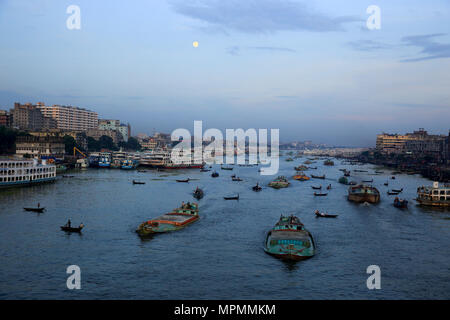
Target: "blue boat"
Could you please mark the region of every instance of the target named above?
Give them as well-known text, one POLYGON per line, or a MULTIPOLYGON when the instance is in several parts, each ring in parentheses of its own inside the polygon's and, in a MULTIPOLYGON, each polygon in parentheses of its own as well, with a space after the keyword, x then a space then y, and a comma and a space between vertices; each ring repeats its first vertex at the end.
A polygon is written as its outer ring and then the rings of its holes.
POLYGON ((106 153, 102 153, 100 156, 99 160, 98 165, 100 168, 110 168, 111 166, 111 159, 110 155, 106 153))
POLYGON ((304 228, 304 226, 297 217, 293 215, 289 216, 284 216, 282 215, 277 223, 267 235, 265 241, 265 252, 283 260, 292 260, 297 261, 309 258, 315 255, 315 244, 312 236, 309 231, 304 228))
POLYGON ((131 170, 136 168, 134 161, 129 159, 124 159, 126 160, 123 160, 121 167, 121 169, 127 170, 131 170))

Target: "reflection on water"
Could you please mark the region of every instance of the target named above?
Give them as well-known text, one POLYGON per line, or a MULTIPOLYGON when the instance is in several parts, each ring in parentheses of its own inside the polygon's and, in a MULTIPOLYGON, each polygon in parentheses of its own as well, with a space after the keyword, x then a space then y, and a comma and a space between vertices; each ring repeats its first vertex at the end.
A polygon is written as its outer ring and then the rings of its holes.
POLYGON ((295 181, 290 178, 296 173, 293 168, 307 159, 303 157, 292 162, 280 161, 280 174, 289 177, 291 184, 290 188, 275 190, 266 186, 275 177, 259 176, 257 167, 234 166, 234 171, 220 170, 220 165, 213 166, 221 175, 213 179, 210 173, 196 170, 159 173, 151 170, 145 172, 98 169, 71 172, 73 179, 59 179, 55 184, 0 190, 0 298, 125 299, 231 299, 359 299, 372 298, 397 299, 450 298, 449 270, 450 254, 450 210, 417 207, 414 200, 417 186, 432 184, 417 175, 398 175, 392 180, 390 170, 369 165, 354 166, 344 165, 337 159, 333 167, 324 167, 321 160, 314 164, 318 170, 305 171, 309 175, 326 175, 326 180, 295 181), (313 235, 317 248, 316 257, 295 263, 278 260, 264 252, 263 244, 267 231, 278 221, 280 214, 296 214, 313 235), (192 193, 197 186, 204 190, 205 196, 200 201, 200 220, 183 230, 142 239, 136 235, 135 229, 143 221, 167 212, 180 205, 181 201, 194 201, 192 193), (351 181, 374 180, 373 184, 381 191, 380 204, 365 206, 346 201, 347 187, 336 182, 342 175, 340 168, 352 169, 351 181), (66 289, 66 266, 78 264, 82 271, 82 290, 74 292, 66 289), (368 291, 366 268, 373 264, 379 265, 382 273, 382 290, 368 291), (394 196, 387 195, 387 190, 405 188, 400 197, 409 200, 409 209, 400 210, 393 207, 394 196), (58 229, 70 218, 73 225, 85 224, 82 234, 68 234, 58 229), (314 197, 311 185, 322 185, 323 191, 331 182, 332 188, 326 197, 314 197), (22 207, 35 205, 39 202, 48 209, 42 214, 24 212, 22 207), (317 210, 340 215, 335 219, 317 219, 313 213, 317 210), (240 194, 240 201, 224 201, 223 196, 240 194), (255 193, 250 189, 258 182, 264 189, 255 193), (240 182, 230 180, 233 173, 244 180, 240 182), (144 181, 146 185, 133 185, 131 180, 144 181), (176 179, 192 179, 187 183, 176 183, 176 179), (385 173, 372 175, 376 169, 385 173), (357 168, 369 172, 353 172, 357 168), (390 186, 383 186, 388 179, 390 186))

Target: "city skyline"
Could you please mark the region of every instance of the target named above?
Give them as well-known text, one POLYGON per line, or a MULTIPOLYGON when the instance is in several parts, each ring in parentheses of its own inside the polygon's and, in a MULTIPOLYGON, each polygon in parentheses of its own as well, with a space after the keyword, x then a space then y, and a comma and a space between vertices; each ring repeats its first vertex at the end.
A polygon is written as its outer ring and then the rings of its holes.
POLYGON ((223 128, 279 128, 281 141, 309 140, 330 145, 375 146, 375 134, 383 132, 409 132, 422 127, 434 134, 447 134, 450 112, 448 88, 450 81, 446 71, 450 65, 450 39, 445 32, 449 27, 450 8, 449 1, 409 2, 410 7, 386 1, 376 3, 381 9, 381 29, 371 31, 366 28, 367 7, 374 3, 364 1, 357 5, 324 1, 315 5, 302 1, 286 1, 265 0, 257 2, 209 1, 164 1, 148 3, 139 0, 130 4, 117 2, 95 3, 84 1, 35 1, 32 5, 25 1, 0 1, 0 32, 3 42, 0 58, 3 72, 0 78, 0 107, 10 109, 15 102, 44 102, 48 105, 72 105, 99 112, 99 118, 118 119, 132 124, 134 134, 153 131, 170 132, 176 128, 192 128, 193 120, 203 120, 206 127, 223 128), (81 30, 68 30, 66 8, 74 3, 81 8, 81 30))

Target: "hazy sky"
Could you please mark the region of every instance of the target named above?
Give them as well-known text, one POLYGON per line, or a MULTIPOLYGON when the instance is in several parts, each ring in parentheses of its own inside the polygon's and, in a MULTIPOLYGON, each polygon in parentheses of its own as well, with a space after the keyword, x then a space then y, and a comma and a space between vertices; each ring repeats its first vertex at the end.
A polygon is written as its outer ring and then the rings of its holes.
POLYGON ((133 133, 159 131, 170 132, 177 127, 193 130, 193 120, 204 120, 204 128, 280 128, 281 141, 310 140, 332 144, 361 146, 374 145, 376 132, 407 132, 423 127, 434 133, 448 133, 450 125, 450 0, 330 1, 254 0, 146 0, 118 1, 0 0, 0 109, 12 108, 14 101, 74 105, 97 111, 102 118, 117 118, 131 123, 133 133), (81 30, 70 30, 66 28, 67 6, 74 4, 81 8, 81 30), (368 31, 366 8, 377 4, 381 9, 381 30, 368 31), (192 41, 198 41, 199 46, 194 49, 192 41))

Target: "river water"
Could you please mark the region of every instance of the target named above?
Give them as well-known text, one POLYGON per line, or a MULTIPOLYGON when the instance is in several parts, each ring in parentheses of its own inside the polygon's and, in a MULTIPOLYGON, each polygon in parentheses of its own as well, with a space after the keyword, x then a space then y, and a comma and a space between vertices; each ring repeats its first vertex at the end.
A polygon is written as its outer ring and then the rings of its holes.
POLYGON ((99 169, 72 172, 73 178, 59 178, 55 184, 0 190, 0 299, 450 299, 450 211, 417 207, 414 200, 418 186, 433 183, 417 175, 397 175, 395 180, 389 180, 389 188, 383 185, 391 175, 390 170, 369 165, 349 166, 336 159, 334 167, 325 167, 321 159, 314 164, 319 169, 306 171, 317 175, 326 174, 326 180, 296 181, 291 179, 294 167, 307 159, 301 158, 292 162, 280 161, 280 174, 290 178, 291 185, 288 189, 274 190, 266 186, 274 176, 260 176, 257 167, 234 167, 233 171, 218 170, 220 177, 211 179, 210 173, 188 170, 173 172, 145 172, 99 169), (295 263, 287 263, 266 254, 263 249, 263 242, 267 231, 275 224, 282 213, 297 215, 316 239, 317 253, 312 259, 295 263), (205 197, 199 201, 201 219, 183 230, 143 240, 133 231, 141 222, 176 208, 183 201, 193 201, 192 192, 197 185, 204 189, 205 197), (376 205, 357 205, 346 200, 347 187, 336 182, 342 174, 339 168, 368 170, 369 173, 352 172, 351 180, 360 181, 374 179, 374 184, 381 191, 381 202, 376 205), (66 267, 77 264, 81 269, 81 290, 69 290, 66 286, 66 267), (381 290, 369 290, 366 285, 368 265, 378 265, 381 270, 381 290), (403 210, 392 207, 393 197, 386 194, 387 189, 404 187, 401 197, 410 200, 409 209, 403 210), (82 222, 86 226, 81 234, 67 234, 58 229, 70 218, 74 226, 82 222), (329 183, 333 185, 327 197, 314 197, 311 185, 321 185, 325 188, 329 183), (338 219, 321 219, 314 216, 315 209, 339 214, 338 219), (22 211, 24 206, 34 206, 39 202, 48 209, 41 214, 22 211), (223 196, 240 194, 240 201, 224 201, 223 196), (257 181, 265 188, 257 194, 250 189, 257 181), (243 182, 233 182, 230 177, 233 173, 242 178, 243 182), (132 185, 132 179, 146 181, 146 185, 132 185), (177 183, 175 179, 192 178, 189 183, 177 183), (384 170, 384 174, 370 175, 375 170, 384 170))

